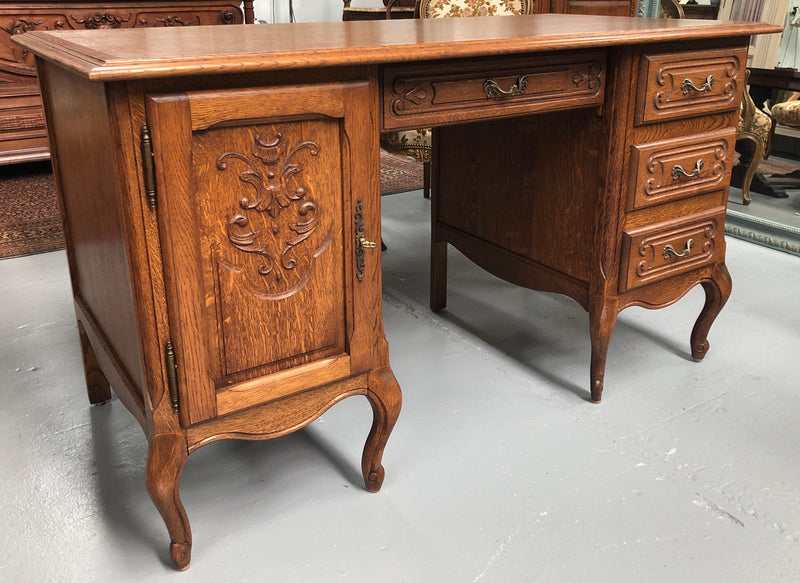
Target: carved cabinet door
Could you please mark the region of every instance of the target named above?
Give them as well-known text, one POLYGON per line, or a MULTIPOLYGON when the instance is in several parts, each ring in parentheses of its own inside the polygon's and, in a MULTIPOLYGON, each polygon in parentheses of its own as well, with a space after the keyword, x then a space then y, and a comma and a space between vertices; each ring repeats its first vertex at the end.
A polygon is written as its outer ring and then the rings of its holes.
POLYGON ((357 374, 369 368, 376 343, 383 342, 381 323, 359 321, 357 312, 380 313, 380 251, 356 243, 357 233, 379 242, 379 171, 377 137, 370 129, 373 101, 366 81, 204 91, 148 95, 146 105, 158 196, 157 205, 171 343, 174 347, 181 420, 184 426, 357 374))

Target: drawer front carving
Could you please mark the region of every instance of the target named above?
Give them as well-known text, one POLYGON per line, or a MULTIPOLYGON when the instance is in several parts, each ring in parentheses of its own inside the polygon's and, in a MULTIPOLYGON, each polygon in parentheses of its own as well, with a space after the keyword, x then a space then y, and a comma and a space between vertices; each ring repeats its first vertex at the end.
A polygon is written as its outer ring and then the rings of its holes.
POLYGON ((642 56, 639 83, 639 95, 634 122, 638 125, 738 109, 740 104, 743 87, 743 73, 746 61, 746 51, 709 51, 689 54, 683 53, 642 56))
POLYGON ((721 243, 717 239, 723 237, 724 216, 725 210, 723 206, 707 212, 630 231, 623 232, 623 259, 620 283, 620 291, 636 288, 683 273, 710 263, 719 256, 721 243))
POLYGON ((734 154, 735 130, 731 128, 719 131, 633 146, 631 152, 631 176, 627 210, 639 209, 723 188, 728 184, 734 154))
POLYGON ((383 125, 385 130, 428 126, 535 112, 545 108, 549 111, 602 104, 605 80, 605 53, 596 51, 563 56, 540 55, 533 57, 482 60, 476 63, 427 66, 389 66, 383 70, 383 125))

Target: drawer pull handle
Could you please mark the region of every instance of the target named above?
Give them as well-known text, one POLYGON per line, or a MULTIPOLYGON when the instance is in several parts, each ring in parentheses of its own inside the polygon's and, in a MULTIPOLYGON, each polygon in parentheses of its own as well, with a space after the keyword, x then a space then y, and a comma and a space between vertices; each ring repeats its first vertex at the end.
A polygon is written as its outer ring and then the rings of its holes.
POLYGON ((664 247, 663 254, 663 258, 668 259, 672 254, 676 257, 681 258, 685 257, 689 255, 694 243, 693 239, 688 239, 685 247, 682 252, 678 253, 673 246, 669 244, 664 247))
POLYGON ((698 159, 693 170, 690 174, 686 172, 681 165, 677 164, 674 166, 671 173, 673 180, 677 180, 681 177, 695 178, 699 176, 704 165, 704 161, 702 159, 698 159))
POLYGON ((527 75, 518 76, 516 83, 512 84, 507 90, 502 89, 493 79, 487 79, 483 84, 483 89, 487 98, 491 98, 499 94, 510 96, 521 94, 526 90, 529 84, 529 80, 527 75))
POLYGON ((682 81, 681 86, 684 95, 688 94, 691 90, 700 93, 706 93, 711 91, 712 86, 714 82, 714 75, 709 75, 706 79, 703 85, 700 87, 695 86, 691 80, 687 78, 682 81))

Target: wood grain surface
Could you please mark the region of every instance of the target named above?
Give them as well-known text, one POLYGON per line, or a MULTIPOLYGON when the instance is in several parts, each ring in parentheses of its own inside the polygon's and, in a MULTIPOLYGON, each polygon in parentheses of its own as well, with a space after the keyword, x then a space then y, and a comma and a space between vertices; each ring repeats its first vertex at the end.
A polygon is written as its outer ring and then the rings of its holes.
POLYGON ((429 59, 446 59, 625 45, 663 41, 694 41, 782 31, 780 27, 762 23, 751 23, 550 14, 540 15, 355 22, 298 23, 248 27, 189 27, 178 29, 159 29, 68 31, 63 32, 37 31, 15 37, 14 41, 37 54, 93 79, 123 79, 230 72, 240 72, 405 62, 429 59))

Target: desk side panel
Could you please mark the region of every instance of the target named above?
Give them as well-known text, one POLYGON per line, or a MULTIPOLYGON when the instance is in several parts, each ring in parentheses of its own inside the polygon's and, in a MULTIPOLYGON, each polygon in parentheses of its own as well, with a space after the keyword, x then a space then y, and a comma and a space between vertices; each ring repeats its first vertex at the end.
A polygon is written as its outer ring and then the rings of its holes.
POLYGON ((96 352, 105 352, 109 363, 124 370, 103 370, 114 385, 114 379, 135 385, 134 394, 141 408, 143 381, 142 366, 120 193, 115 162, 116 148, 112 138, 104 84, 85 80, 47 63, 40 63, 39 67, 55 175, 62 206, 62 213, 74 297, 93 322, 105 346, 93 346, 96 352))

